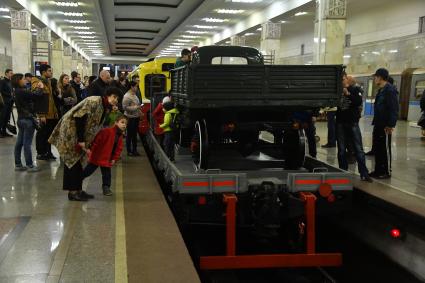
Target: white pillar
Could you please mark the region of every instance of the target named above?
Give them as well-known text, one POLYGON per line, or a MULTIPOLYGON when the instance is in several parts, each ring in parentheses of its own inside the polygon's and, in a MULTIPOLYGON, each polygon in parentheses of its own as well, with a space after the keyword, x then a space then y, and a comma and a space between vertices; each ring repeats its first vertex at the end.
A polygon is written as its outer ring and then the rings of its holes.
MULTIPOLYGON (((53 39, 51 60, 51 64, 53 71, 53 72, 57 78, 59 78, 61 74, 65 73, 64 71, 64 56, 63 41, 61 38, 54 40, 53 39)), ((66 73, 66 74, 71 75, 67 73, 66 73)))
POLYGON ((346 0, 316 0, 316 12, 314 38, 314 51, 313 58, 314 64, 342 64, 343 62, 346 18, 346 0))
POLYGON ((70 75, 72 71, 72 62, 71 64, 72 58, 72 47, 70 46, 68 46, 64 48, 63 53, 63 73, 70 75))
POLYGON ((78 52, 74 50, 72 50, 71 68, 71 71, 77 71, 78 64, 78 60, 79 56, 78 52))
MULTIPOLYGON (((36 62, 46 62, 51 65, 51 32, 49 28, 45 27, 46 28, 37 29, 37 33, 36 40, 33 51, 33 61, 36 62)), ((53 76, 57 78, 58 73, 56 73, 53 69, 53 76)))
POLYGON ((82 78, 84 73, 83 67, 84 63, 83 61, 86 59, 82 56, 83 55, 78 54, 77 68, 77 72, 81 75, 82 78))
POLYGON ((245 36, 232 36, 231 39, 231 45, 234 46, 244 46, 245 44, 245 36))
POLYGON ((15 73, 22 73, 31 72, 32 68, 32 47, 31 43, 32 39, 31 28, 31 13, 26 10, 17 11, 12 9, 11 14, 11 34, 12 56, 12 68, 15 73))
POLYGON ((260 49, 263 54, 269 63, 272 64, 276 61, 277 56, 279 56, 280 52, 281 25, 281 23, 276 23, 268 22, 263 24, 262 23, 261 41, 260 45, 260 49))

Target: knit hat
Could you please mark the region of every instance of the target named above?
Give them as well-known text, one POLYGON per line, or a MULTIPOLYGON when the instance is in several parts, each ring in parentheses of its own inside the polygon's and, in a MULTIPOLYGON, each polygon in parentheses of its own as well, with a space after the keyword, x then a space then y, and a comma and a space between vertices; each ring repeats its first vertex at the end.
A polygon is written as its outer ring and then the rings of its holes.
POLYGON ((168 102, 171 102, 171 97, 169 96, 165 96, 162 101, 163 105, 164 104, 168 102))

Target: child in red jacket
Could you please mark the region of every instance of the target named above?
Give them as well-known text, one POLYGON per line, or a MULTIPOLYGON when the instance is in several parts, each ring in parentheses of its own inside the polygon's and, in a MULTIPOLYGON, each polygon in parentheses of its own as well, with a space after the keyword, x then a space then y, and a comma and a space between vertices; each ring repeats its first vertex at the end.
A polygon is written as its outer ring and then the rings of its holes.
POLYGON ((111 185, 111 168, 119 158, 123 148, 123 134, 127 126, 127 116, 121 115, 116 118, 115 125, 112 127, 102 129, 96 136, 88 152, 89 159, 88 163, 83 172, 83 178, 90 176, 99 167, 101 168, 102 178, 102 183, 103 194, 106 196, 112 196, 111 185))

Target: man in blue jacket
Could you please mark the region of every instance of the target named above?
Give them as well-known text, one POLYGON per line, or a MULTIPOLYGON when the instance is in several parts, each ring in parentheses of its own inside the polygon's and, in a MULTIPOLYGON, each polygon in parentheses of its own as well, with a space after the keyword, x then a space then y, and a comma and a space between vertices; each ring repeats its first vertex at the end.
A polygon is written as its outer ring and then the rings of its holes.
POLYGON ((374 126, 373 131, 373 139, 376 146, 375 159, 375 170, 369 174, 372 177, 380 179, 386 179, 391 177, 391 136, 396 124, 398 116, 399 106, 396 88, 388 82, 389 76, 388 70, 381 68, 374 73, 374 83, 380 88, 375 98, 374 109, 374 116, 372 124, 374 126))

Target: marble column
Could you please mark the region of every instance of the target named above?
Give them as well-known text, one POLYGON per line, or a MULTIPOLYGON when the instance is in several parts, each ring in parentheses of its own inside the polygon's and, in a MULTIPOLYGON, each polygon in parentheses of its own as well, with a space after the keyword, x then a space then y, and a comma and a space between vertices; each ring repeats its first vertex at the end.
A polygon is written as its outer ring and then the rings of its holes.
POLYGON ((245 36, 232 36, 231 39, 231 45, 234 46, 244 46, 245 44, 245 36))
POLYGON ((63 53, 63 73, 69 74, 70 75, 72 71, 72 62, 71 64, 72 58, 72 47, 70 46, 68 46, 64 48, 63 53))
POLYGON ((18 10, 11 10, 11 35, 12 57, 12 68, 15 73, 26 73, 32 71, 32 45, 31 22, 31 13, 26 10, 16 11, 18 10))
POLYGON ((273 64, 276 60, 280 53, 281 23, 276 23, 268 22, 263 24, 262 23, 261 41, 260 45, 260 49, 268 63, 273 64))
POLYGON ((81 75, 82 79, 84 75, 84 62, 85 58, 80 54, 79 53, 77 64, 77 72, 81 75))
POLYGON ((63 52, 64 54, 63 41, 60 37, 59 39, 53 40, 52 48, 51 63, 52 68, 55 75, 55 77, 59 78, 61 74, 65 73, 64 72, 63 64, 64 59, 63 52))
POLYGON ((88 76, 92 76, 93 74, 93 65, 91 60, 88 60, 88 64, 87 73, 88 76))
POLYGON ((314 64, 342 64, 343 62, 345 36, 346 16, 346 0, 316 0, 316 12, 314 36, 314 43, 313 60, 314 64))
MULTIPOLYGON (((33 54, 33 61, 36 62, 46 62, 51 65, 51 32, 49 28, 45 27, 46 28, 37 29, 37 32, 36 41, 34 45, 33 54)), ((53 69, 53 76, 56 77, 61 74, 56 73, 53 69)))
POLYGON ((72 51, 71 68, 72 71, 77 71, 79 57, 79 53, 77 51, 73 50, 72 51))

